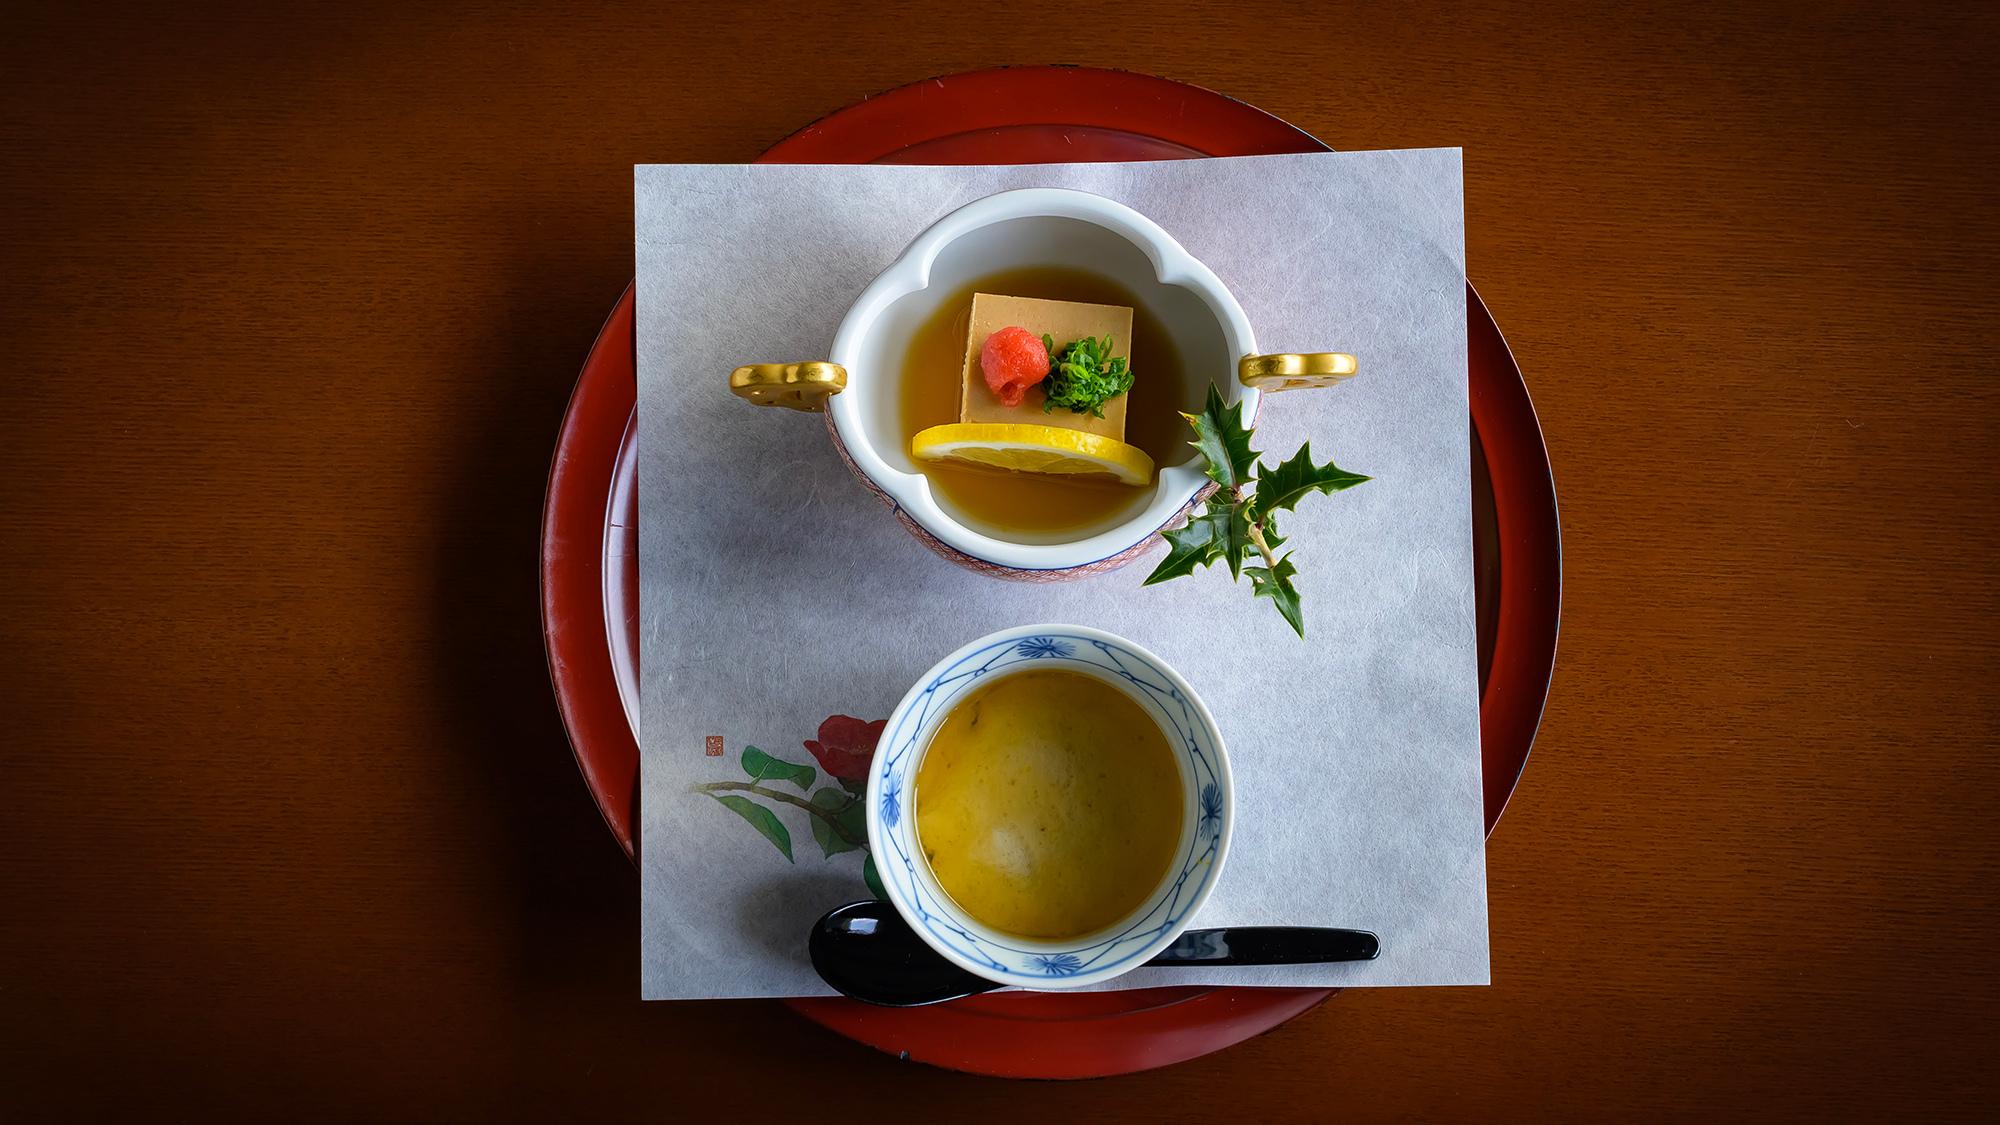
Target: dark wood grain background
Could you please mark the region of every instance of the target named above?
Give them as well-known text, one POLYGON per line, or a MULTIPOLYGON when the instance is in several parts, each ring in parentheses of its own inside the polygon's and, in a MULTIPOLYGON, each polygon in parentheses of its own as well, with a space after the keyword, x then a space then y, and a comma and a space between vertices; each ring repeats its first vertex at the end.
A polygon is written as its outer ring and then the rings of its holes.
POLYGON ((886 1108, 1016 1123, 1098 1113, 1147 1120, 1829 1119, 1981 1115, 1994 1103, 2000 592, 1996 519, 1996 25, 1987 4, 1472 4, 1430 14, 1398 5, 963 3, 632 5, 346 3, 7 6, 0 31, 0 1118, 828 1120, 886 1108), (905 1065, 826 1034, 772 1003, 640 1004, 635 877, 586 798, 549 694, 535 608, 537 523, 550 446, 581 357, 631 273, 630 165, 644 161, 745 161, 801 124, 866 95, 934 73, 1036 61, 1153 71, 1246 98, 1342 148, 1464 145, 1471 273, 1518 354, 1541 413, 1561 495, 1567 565, 1563 644, 1540 744, 1490 850, 1494 986, 1349 993, 1258 1041, 1160 1073, 1080 1084, 1004 1084, 905 1065))

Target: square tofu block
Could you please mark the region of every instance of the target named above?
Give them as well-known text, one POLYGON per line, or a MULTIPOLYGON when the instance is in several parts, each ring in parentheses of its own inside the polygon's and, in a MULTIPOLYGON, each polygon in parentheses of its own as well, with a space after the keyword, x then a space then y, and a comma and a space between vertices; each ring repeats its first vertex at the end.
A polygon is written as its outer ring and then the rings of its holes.
POLYGON ((974 296, 965 356, 961 401, 961 421, 1026 423, 1074 429, 1124 441, 1128 392, 1103 404, 1103 418, 1061 409, 1044 413, 1044 393, 1039 386, 1030 389, 1021 404, 1012 408, 1002 404, 987 386, 979 356, 989 334, 999 329, 1017 325, 1038 336, 1048 334, 1058 350, 1085 336, 1113 338, 1113 355, 1130 357, 1132 308, 978 293, 974 296))

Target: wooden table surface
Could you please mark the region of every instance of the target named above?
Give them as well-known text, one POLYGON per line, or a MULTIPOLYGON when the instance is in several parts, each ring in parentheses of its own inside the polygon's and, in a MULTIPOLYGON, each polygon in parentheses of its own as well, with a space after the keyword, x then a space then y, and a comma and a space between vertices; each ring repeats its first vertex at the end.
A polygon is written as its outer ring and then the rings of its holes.
POLYGON ((1396 6, 1276 4, 914 4, 758 6, 343 3, 10 6, 0 38, 0 509, 0 1118, 495 1119, 819 1120, 884 1106, 976 1120, 1805 1119, 1977 1115, 1995 1100, 1999 541, 1996 531, 1996 22, 1977 4, 1469 6, 1436 21, 1396 6), (1159 1073, 1076 1084, 1000 1083, 906 1065, 820 1031, 773 1003, 643 1004, 637 1001, 637 880, 586 797, 550 696, 537 619, 537 526, 550 448, 580 360, 631 272, 631 164, 747 160, 800 124, 874 92, 939 72, 1057 60, 1151 71, 1243 97, 1343 148, 1464 145, 1471 272, 1527 372, 1557 473, 1567 562, 1563 642, 1540 743, 1490 850, 1493 986, 1348 993, 1258 1041, 1159 1073))

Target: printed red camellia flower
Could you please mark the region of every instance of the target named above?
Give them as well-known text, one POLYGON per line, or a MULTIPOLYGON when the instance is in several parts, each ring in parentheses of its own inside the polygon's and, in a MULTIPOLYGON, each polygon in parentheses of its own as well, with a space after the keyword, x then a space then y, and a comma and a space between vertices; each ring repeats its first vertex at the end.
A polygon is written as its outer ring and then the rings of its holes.
POLYGON ((810 752, 827 774, 835 778, 854 781, 865 780, 876 745, 886 725, 886 720, 868 721, 844 715, 835 715, 826 719, 818 728, 818 740, 807 740, 802 744, 810 752))

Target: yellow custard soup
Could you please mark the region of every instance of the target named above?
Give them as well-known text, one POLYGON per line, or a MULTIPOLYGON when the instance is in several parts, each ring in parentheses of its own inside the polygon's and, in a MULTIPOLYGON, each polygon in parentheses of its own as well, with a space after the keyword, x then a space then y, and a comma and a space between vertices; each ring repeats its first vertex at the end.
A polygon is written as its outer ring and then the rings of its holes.
POLYGON ((1092 676, 1067 670, 1035 670, 1002 676, 959 701, 931 740, 916 776, 913 794, 918 841, 938 884, 967 915, 998 931, 1026 938, 1061 940, 1101 931, 1142 905, 1166 875, 1182 834, 1184 790, 1173 750, 1155 722, 1130 695, 1092 676))

